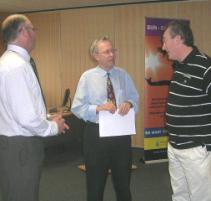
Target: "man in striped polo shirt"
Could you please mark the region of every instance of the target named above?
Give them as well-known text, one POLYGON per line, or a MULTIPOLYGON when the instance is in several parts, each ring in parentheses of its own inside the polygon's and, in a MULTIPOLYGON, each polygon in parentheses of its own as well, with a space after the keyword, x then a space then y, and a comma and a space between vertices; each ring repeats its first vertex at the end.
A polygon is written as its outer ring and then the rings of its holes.
POLYGON ((211 147, 211 58, 199 51, 194 45, 194 41, 192 31, 188 23, 184 21, 172 21, 167 26, 163 34, 163 45, 162 49, 166 51, 170 59, 174 61, 173 66, 174 72, 170 86, 166 116, 166 124, 169 135, 168 153, 169 163, 169 170, 173 192, 172 201, 211 201, 211 152, 209 151, 211 147))

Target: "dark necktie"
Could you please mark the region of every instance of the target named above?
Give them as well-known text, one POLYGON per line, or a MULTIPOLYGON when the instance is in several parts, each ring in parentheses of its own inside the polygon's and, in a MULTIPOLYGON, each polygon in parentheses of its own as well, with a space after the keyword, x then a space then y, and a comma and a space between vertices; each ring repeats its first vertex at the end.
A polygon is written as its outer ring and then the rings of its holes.
POLYGON ((110 79, 110 73, 107 73, 107 97, 108 101, 109 101, 113 102, 114 105, 116 105, 116 100, 113 87, 112 83, 110 79))
POLYGON ((33 61, 35 60, 31 57, 30 59, 30 63, 32 67, 37 79, 40 86, 42 97, 46 108, 46 103, 43 91, 41 86, 39 77, 35 62, 33 61))

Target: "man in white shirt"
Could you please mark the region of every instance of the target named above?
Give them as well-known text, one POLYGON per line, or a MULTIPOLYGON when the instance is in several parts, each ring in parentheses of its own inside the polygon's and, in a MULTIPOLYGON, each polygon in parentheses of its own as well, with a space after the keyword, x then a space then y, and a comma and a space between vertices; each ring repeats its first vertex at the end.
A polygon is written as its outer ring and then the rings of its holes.
POLYGON ((3 21, 1 29, 3 38, 7 45, 7 49, 1 57, 0 60, 0 143, 0 185, 1 195, 4 201, 39 201, 39 184, 41 173, 41 169, 44 156, 44 150, 42 137, 51 136, 55 135, 59 133, 64 133, 68 127, 63 118, 59 115, 52 119, 52 121, 48 121, 46 117, 46 110, 39 82, 30 63, 30 52, 35 48, 36 36, 35 29, 29 19, 23 15, 16 14, 8 17, 3 21))

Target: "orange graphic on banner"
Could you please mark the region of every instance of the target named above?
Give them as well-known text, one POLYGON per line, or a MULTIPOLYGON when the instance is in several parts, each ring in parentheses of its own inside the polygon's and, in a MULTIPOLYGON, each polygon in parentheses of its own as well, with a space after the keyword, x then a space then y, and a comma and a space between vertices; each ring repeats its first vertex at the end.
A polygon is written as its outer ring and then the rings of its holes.
POLYGON ((145 36, 145 48, 146 46, 145 53, 145 94, 145 128, 160 128, 165 126, 165 111, 167 100, 168 93, 168 89, 170 82, 172 74, 172 68, 171 66, 172 62, 168 58, 167 54, 162 49, 161 36, 145 36))

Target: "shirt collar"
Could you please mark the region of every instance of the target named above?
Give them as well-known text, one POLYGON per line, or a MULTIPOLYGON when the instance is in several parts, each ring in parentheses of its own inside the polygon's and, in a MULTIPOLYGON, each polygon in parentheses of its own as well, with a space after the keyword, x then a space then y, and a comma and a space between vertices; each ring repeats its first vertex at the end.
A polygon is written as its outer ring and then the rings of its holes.
POLYGON ((8 44, 7 49, 7 50, 15 52, 20 55, 23 59, 29 62, 30 60, 30 56, 27 51, 23 48, 19 46, 12 44, 8 44))
POLYGON ((191 61, 194 56, 198 53, 199 53, 199 51, 197 47, 195 46, 193 46, 193 49, 182 62, 176 61, 173 62, 173 66, 174 68, 178 66, 180 66, 184 64, 186 64, 191 61))
POLYGON ((197 47, 194 46, 193 49, 189 54, 188 56, 187 54, 187 56, 182 63, 188 63, 188 60, 189 62, 192 58, 194 56, 199 52, 197 47))
POLYGON ((110 70, 109 71, 105 71, 104 69, 99 66, 97 66, 97 69, 99 73, 103 76, 107 76, 107 72, 108 73, 112 76, 114 74, 115 70, 115 66, 110 70))

